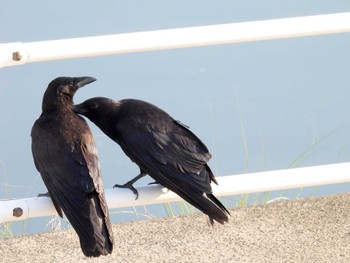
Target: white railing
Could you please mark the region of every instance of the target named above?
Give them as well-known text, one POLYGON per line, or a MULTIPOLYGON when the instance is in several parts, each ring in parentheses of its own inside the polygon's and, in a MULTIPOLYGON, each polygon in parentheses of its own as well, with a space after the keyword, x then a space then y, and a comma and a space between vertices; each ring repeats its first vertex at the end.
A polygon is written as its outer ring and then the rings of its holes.
MULTIPOLYGON (((350 182, 350 163, 341 163, 339 164, 333 164, 302 168, 298 168, 255 173, 225 176, 217 178, 219 185, 213 185, 213 191, 215 195, 219 197, 270 191, 313 186, 335 184, 339 183, 350 182)), ((105 190, 107 202, 110 209, 161 203, 177 201, 182 200, 174 193, 160 186, 152 185, 137 188, 139 192, 139 198, 135 201, 135 195, 128 189, 109 189, 105 190)), ((23 220, 28 218, 44 216, 55 215, 56 213, 50 198, 46 197, 35 197, 29 198, 12 200, 0 201, 0 223, 11 221, 23 220)))
MULTIPOLYGON (((72 39, 25 43, 16 43, 0 44, 0 67, 13 66, 33 62, 84 57, 159 50, 234 43, 264 40, 350 32, 350 13, 334 14, 251 22, 166 30, 72 39)), ((219 186, 213 185, 215 196, 226 196, 321 185, 350 182, 350 163, 343 163, 311 167, 265 172, 218 177, 219 186)), ((177 195, 159 186, 145 186, 139 188, 139 199, 135 201, 133 193, 126 189, 110 189, 106 190, 107 201, 110 208, 116 208, 170 202, 180 200, 177 195)), ((23 199, 0 201, 0 223, 11 221, 23 220, 27 218, 52 215, 56 213, 49 197, 35 197, 23 199)))
POLYGON ((27 63, 63 59, 109 55, 126 53, 150 51, 203 46, 266 40, 299 37, 350 32, 350 13, 339 13, 337 14, 332 14, 302 17, 238 23, 174 29, 112 35, 79 38, 47 41, 23 43, 19 42, 4 44, 0 44, 0 67, 20 65, 27 63))

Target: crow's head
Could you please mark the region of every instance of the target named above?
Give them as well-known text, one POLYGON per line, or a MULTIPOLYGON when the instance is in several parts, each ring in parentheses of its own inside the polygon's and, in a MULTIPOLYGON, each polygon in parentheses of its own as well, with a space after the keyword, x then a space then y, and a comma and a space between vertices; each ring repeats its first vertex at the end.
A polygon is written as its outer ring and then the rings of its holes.
POLYGON ((109 123, 108 118, 109 118, 114 115, 115 111, 116 113, 121 102, 118 101, 103 97, 96 97, 87 100, 80 104, 74 105, 73 108, 74 112, 81 115, 85 116, 97 125, 102 125, 106 123, 109 123))
POLYGON ((45 92, 43 99, 43 103, 42 105, 43 111, 54 111, 60 108, 69 106, 72 107, 73 101, 73 97, 75 93, 79 88, 84 86, 92 82, 96 81, 96 79, 92 77, 58 77, 49 83, 48 87, 45 92))

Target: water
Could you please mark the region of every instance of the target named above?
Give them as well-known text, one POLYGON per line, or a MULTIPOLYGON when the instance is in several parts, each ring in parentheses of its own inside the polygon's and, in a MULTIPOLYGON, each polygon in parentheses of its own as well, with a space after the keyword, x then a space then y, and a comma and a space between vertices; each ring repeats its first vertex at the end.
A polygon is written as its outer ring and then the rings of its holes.
MULTIPOLYGON (((1 199, 31 197, 46 191, 32 160, 30 130, 41 111, 41 100, 48 83, 57 76, 93 76, 99 80, 81 89, 75 97, 76 103, 95 96, 104 96, 114 98, 136 98, 146 100, 166 110, 175 118, 188 125, 207 145, 213 156, 209 164, 217 176, 269 170, 343 162, 350 161, 349 100, 350 96, 349 53, 350 34, 334 35, 187 49, 30 64, 23 66, 0 69, 0 195, 1 199), (310 151, 298 158, 303 153, 311 147, 310 151)), ((67 16, 67 20, 76 22, 69 32, 65 31, 68 26, 50 22, 42 28, 34 26, 39 20, 17 17, 24 24, 33 25, 31 35, 23 28, 17 30, 18 35, 13 35, 11 30, 4 28, 4 42, 17 41, 29 41, 109 33, 128 32, 180 26, 189 26, 279 17, 307 15, 323 12, 345 11, 344 4, 342 9, 336 10, 329 6, 317 12, 300 11, 298 7, 266 11, 243 18, 236 13, 212 19, 208 10, 202 15, 204 20, 187 19, 179 20, 175 15, 158 17, 152 24, 133 24, 135 17, 122 16, 125 20, 119 23, 112 10, 102 5, 98 7, 108 13, 97 13, 94 21, 67 16)), ((97 143, 105 186, 110 189, 114 184, 125 182, 138 173, 138 168, 123 154, 118 145, 112 142, 90 122, 97 143)), ((155 216, 167 216, 166 210, 161 204, 147 207, 133 208, 115 210, 112 214, 113 222, 137 220, 155 216)), ((348 184, 271 193, 268 199, 283 196, 290 198, 321 195, 348 191, 348 184)), ((42 232, 51 217, 14 224, 12 230, 14 234, 42 232)), ((249 195, 248 204, 266 201, 266 195, 249 195)), ((242 197, 233 197, 222 200, 230 207, 238 205, 242 197)), ((146 178, 137 185, 142 185, 152 181, 146 178)), ((174 204, 173 208, 177 213, 180 209, 174 204)), ((45 17, 51 12, 41 12, 45 17)), ((43 11, 51 8, 43 6, 43 11)))

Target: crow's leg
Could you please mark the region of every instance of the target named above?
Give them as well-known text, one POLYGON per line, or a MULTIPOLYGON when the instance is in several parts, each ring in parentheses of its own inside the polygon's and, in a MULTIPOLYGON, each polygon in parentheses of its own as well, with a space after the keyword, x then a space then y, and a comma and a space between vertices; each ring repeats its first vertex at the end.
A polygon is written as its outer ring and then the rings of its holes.
POLYGON ((134 178, 126 183, 122 185, 116 184, 115 183, 114 188, 129 188, 136 196, 135 200, 137 200, 139 195, 138 196, 138 192, 136 188, 134 188, 133 184, 141 178, 148 174, 146 173, 141 170, 139 175, 138 175, 134 178))

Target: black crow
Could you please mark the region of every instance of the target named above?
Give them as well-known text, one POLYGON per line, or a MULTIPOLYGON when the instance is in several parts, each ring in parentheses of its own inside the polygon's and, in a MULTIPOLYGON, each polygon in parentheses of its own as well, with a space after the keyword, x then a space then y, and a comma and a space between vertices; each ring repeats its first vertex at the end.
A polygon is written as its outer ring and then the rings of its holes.
POLYGON ((113 234, 103 187, 96 146, 91 132, 85 120, 73 112, 73 97, 77 89, 96 80, 95 78, 89 77, 72 78, 68 77, 58 77, 50 83, 43 97, 41 116, 36 120, 31 131, 32 143, 32 150, 35 166, 40 173, 57 212, 63 218, 63 212, 78 235, 83 253, 89 257, 96 257, 113 252, 113 234))
POLYGON ((74 112, 85 116, 98 126, 106 135, 119 144, 127 156, 140 167, 140 174, 123 186, 132 189, 137 197, 137 190, 131 185, 137 180, 147 174, 159 183, 177 194, 191 204, 209 216, 209 223, 213 225, 213 219, 222 224, 228 221, 229 212, 212 193, 211 182, 217 183, 211 170, 207 164, 211 156, 203 142, 184 125, 174 119, 163 110, 149 103, 133 99, 115 100, 99 97, 90 99, 74 107, 74 112))

